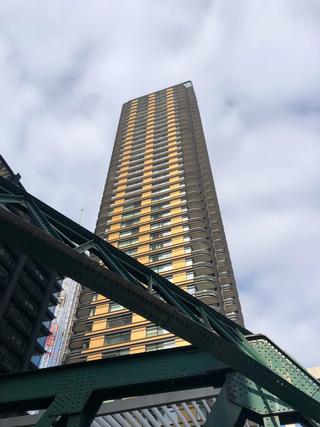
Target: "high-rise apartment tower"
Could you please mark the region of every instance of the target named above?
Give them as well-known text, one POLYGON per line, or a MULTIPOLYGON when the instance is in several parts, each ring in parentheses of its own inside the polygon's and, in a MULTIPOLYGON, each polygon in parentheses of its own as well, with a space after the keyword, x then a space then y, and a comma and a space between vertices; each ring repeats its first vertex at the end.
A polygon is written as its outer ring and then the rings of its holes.
MULTIPOLYGON (((192 83, 188 81, 126 102, 123 106, 96 227, 96 234, 128 254, 236 322, 243 324, 242 314, 215 190, 198 107, 192 83)), ((85 289, 81 293, 67 363, 153 350, 187 344, 183 340, 156 326, 118 304, 85 289)))

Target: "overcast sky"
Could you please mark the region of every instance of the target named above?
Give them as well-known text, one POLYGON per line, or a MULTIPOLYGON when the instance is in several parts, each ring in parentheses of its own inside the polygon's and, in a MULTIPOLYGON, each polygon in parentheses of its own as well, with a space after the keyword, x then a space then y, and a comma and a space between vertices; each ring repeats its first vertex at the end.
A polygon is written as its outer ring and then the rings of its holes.
POLYGON ((0 5, 0 151, 14 170, 21 173, 24 184, 31 193, 77 221, 84 207, 83 226, 94 229, 121 106, 127 100, 189 79, 193 81, 198 100, 228 241, 247 327, 253 331, 267 334, 307 366, 320 365, 319 320, 319 251, 320 104, 320 0, 218 0, 214 1, 166 0, 83 1, 51 0, 1 0, 0 5))

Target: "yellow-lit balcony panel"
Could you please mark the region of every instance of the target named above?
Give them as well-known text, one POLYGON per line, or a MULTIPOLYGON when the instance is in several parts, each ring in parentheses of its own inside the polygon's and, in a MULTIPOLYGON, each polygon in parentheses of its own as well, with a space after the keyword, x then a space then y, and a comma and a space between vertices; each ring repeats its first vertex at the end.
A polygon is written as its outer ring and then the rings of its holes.
MULTIPOLYGON (((111 219, 111 222, 115 222, 120 220, 122 218, 122 214, 121 213, 119 214, 113 215, 111 219)), ((119 212, 120 212, 123 210, 121 209, 119 212)))
POLYGON ((170 205, 173 207, 181 204, 181 200, 178 198, 174 198, 176 199, 172 199, 170 202, 170 205))
POLYGON ((145 197, 141 202, 141 206, 145 206, 150 204, 151 200, 150 199, 151 195, 151 191, 148 191, 143 194, 144 198, 145 197))
POLYGON ((120 228, 120 224, 119 222, 115 224, 112 224, 110 227, 110 231, 113 232, 118 231, 120 228))
POLYGON ((182 234, 184 232, 183 227, 184 226, 180 225, 178 226, 172 227, 171 232, 173 234, 182 234))
POLYGON ((90 340, 89 349, 98 348, 102 346, 103 346, 104 342, 104 337, 102 336, 98 336, 100 337, 91 338, 90 340))
POLYGON ((174 184, 170 184, 170 190, 173 191, 178 190, 180 188, 180 184, 178 183, 174 184))
POLYGON ((152 180, 151 176, 147 176, 147 177, 143 179, 143 186, 142 190, 144 191, 149 190, 152 188, 152 180))
POLYGON ((177 270, 180 269, 185 268, 185 259, 182 259, 178 260, 174 260, 173 263, 173 270, 177 270))
POLYGON ((145 182, 146 179, 149 182, 152 175, 152 171, 149 167, 149 169, 146 170, 145 168, 143 171, 143 181, 145 182))
POLYGON ((171 112, 167 115, 167 123, 168 125, 173 123, 174 125, 176 121, 175 114, 171 112))
POLYGON ((169 164, 173 164, 176 165, 179 161, 177 154, 171 154, 170 152, 169 157, 169 164))
POLYGON ((127 170, 128 168, 124 169, 121 169, 119 172, 119 178, 122 179, 124 178, 127 179, 127 170))
POLYGON ((97 360, 102 359, 102 354, 100 353, 97 353, 90 355, 91 354, 87 355, 87 356, 86 360, 89 361, 97 360))
POLYGON ((134 314, 133 312, 132 323, 136 323, 141 322, 146 320, 141 316, 135 313, 134 314))
POLYGON ((147 154, 151 153, 153 150, 153 145, 152 141, 149 141, 150 143, 145 149, 144 153, 147 154))
POLYGON ((145 216, 141 218, 140 221, 139 226, 140 224, 140 233, 145 231, 149 231, 150 229, 150 223, 149 225, 150 220, 150 216, 145 216), (144 223, 146 224, 143 224, 144 223))
POLYGON ((138 247, 138 254, 144 253, 149 251, 149 245, 142 245, 138 247))
POLYGON ((180 191, 172 191, 170 195, 171 195, 171 198, 178 197, 182 194, 181 193, 180 191))
POLYGON ((150 110, 146 116, 147 121, 150 120, 154 120, 155 109, 153 108, 154 109, 150 110))
POLYGON ((117 239, 119 239, 119 232, 115 233, 113 233, 108 236, 108 240, 113 241, 117 239))
MULTIPOLYGON (((142 242, 146 242, 150 240, 150 238, 149 234, 142 234, 144 235, 140 235, 139 238, 139 242, 144 243, 142 242)), ((149 227, 148 230, 145 231, 149 231, 150 225, 145 225, 147 226, 140 227, 140 229, 146 227, 146 228, 149 227)))
MULTIPOLYGON (((183 235, 181 235, 179 236, 173 237, 172 240, 172 245, 176 245, 185 243, 184 242, 184 238, 183 235)), ((182 227, 181 228, 182 230, 182 227)))
POLYGON ((177 156, 174 156, 170 155, 169 164, 169 171, 179 171, 179 164, 177 156))
POLYGON ((177 139, 176 135, 170 135, 169 137, 168 135, 168 140, 170 144, 175 145, 177 147, 178 147, 177 140, 177 139))
MULTIPOLYGON (((151 207, 149 206, 145 207, 144 206, 141 210, 141 214, 143 215, 148 214, 151 212, 151 207)), ((150 221, 150 216, 147 216, 143 218, 147 218, 146 221, 150 221)))
POLYGON ((127 177, 121 176, 121 179, 119 176, 118 185, 126 185, 127 183, 127 177))
POLYGON ((145 264, 147 264, 149 260, 149 256, 140 256, 142 257, 138 257, 137 259, 140 263, 145 264))
POLYGON ((152 185, 151 185, 153 181, 152 179, 151 170, 147 170, 145 174, 144 173, 143 184, 143 191, 151 189, 152 185))
POLYGON ((177 153, 178 151, 177 146, 172 146, 168 148, 168 152, 170 156, 171 155, 175 154, 177 157, 177 153))
POLYGON ((127 154, 129 155, 127 155, 121 158, 123 159, 119 160, 119 164, 117 165, 121 166, 125 166, 129 164, 131 156, 131 151, 127 154))
MULTIPOLYGON (((139 224, 143 224, 141 223, 145 224, 147 221, 149 224, 150 220, 150 215, 144 215, 146 216, 142 216, 141 215, 139 224)), ((146 209, 148 208, 144 208, 142 209, 146 209)))
POLYGON ((105 314, 107 314, 108 310, 108 304, 100 304, 96 306, 95 311, 95 316, 105 314))
POLYGON ((169 181, 170 185, 174 184, 178 182, 179 182, 180 178, 179 176, 175 175, 174 176, 170 176, 169 181))
POLYGON ((153 159, 152 157, 148 159, 145 159, 144 164, 144 168, 151 167, 152 167, 153 163, 153 159))
POLYGON ((181 216, 179 216, 171 218, 171 224, 174 224, 172 225, 176 224, 181 223, 182 219, 181 216))
POLYGON ((177 177, 178 180, 181 174, 180 173, 178 164, 175 165, 172 165, 170 169, 169 170, 169 176, 171 180, 173 177, 177 177))
POLYGON ((168 130, 168 138, 170 139, 171 136, 175 136, 176 134, 176 130, 174 129, 170 129, 172 130, 168 130))
POLYGON ((127 185, 125 182, 124 184, 118 185, 118 186, 115 190, 116 193, 118 193, 125 190, 127 186, 127 185))
POLYGON ((172 147, 173 146, 178 147, 178 146, 177 142, 176 137, 170 136, 172 137, 168 138, 168 147, 172 147))
POLYGON ((173 258, 181 256, 185 254, 183 245, 182 247, 177 248, 173 249, 172 254, 173 258))
POLYGON ((127 167, 127 169, 130 161, 129 160, 125 160, 120 163, 120 168, 123 169, 127 167))
POLYGON ((170 214, 173 215, 181 214, 181 207, 178 207, 171 209, 170 214))
POLYGON ((122 205, 124 202, 124 198, 117 198, 114 202, 113 201, 114 207, 118 207, 118 205, 122 205))
POLYGON ((138 345, 130 347, 130 354, 136 354, 140 353, 145 352, 145 346, 143 345, 138 345))
POLYGON ((146 329, 145 327, 140 327, 132 330, 131 335, 131 339, 132 341, 136 340, 140 340, 144 338, 145 337, 145 333, 146 329))
POLYGON ((178 338, 179 339, 176 339, 175 345, 176 347, 180 347, 184 346, 191 345, 190 343, 182 339, 178 338))
POLYGON ((121 192, 117 192, 116 195, 117 198, 124 197, 125 195, 125 191, 119 191, 121 192))
POLYGON ((175 122, 171 120, 170 123, 168 120, 167 124, 168 130, 171 131, 172 129, 176 130, 176 126, 175 122))
POLYGON ((175 281, 175 283, 180 283, 185 281, 186 279, 186 273, 184 272, 182 273, 181 273, 174 275, 175 281))
POLYGON ((106 320, 97 320, 93 322, 92 329, 93 332, 101 330, 105 330, 106 328, 106 320))

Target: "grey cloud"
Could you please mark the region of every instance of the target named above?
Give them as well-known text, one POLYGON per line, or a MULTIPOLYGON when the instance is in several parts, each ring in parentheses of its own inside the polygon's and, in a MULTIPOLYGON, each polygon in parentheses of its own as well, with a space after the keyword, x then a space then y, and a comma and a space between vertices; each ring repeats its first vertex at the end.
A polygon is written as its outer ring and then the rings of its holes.
POLYGON ((314 0, 290 0, 261 2, 246 0, 238 4, 230 0, 187 2, 182 0, 154 2, 139 0, 117 2, 97 0, 70 2, 59 0, 48 3, 37 0, 22 3, 16 0, 0 2, 0 111, 1 151, 15 170, 20 172, 27 188, 48 203, 78 221, 81 207, 85 207, 84 226, 94 227, 122 103, 131 98, 189 79, 193 80, 197 94, 231 253, 248 328, 269 334, 307 365, 319 363, 319 346, 315 341, 320 325, 317 309, 319 298, 319 177, 319 133, 320 5, 314 0))

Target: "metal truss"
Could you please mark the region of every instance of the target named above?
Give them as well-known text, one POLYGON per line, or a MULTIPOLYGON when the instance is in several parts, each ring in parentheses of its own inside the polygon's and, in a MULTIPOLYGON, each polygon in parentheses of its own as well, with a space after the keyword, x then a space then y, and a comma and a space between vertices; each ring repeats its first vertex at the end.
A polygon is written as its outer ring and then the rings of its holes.
MULTIPOLYGON (((48 206, 23 190, 0 178, 0 203, 3 207, 0 211, 0 239, 6 244, 34 258, 38 261, 57 271, 63 276, 68 276, 95 291, 121 304, 184 339, 221 362, 234 372, 226 373, 222 390, 207 421, 207 425, 232 426, 243 425, 245 419, 276 426, 284 419, 298 419, 306 425, 316 426, 320 421, 320 384, 300 365, 264 335, 255 335, 185 292, 154 272, 48 206)), ((86 391, 82 396, 80 390, 76 393, 78 401, 82 401, 82 407, 79 403, 76 411, 61 419, 57 425, 87 425, 94 415, 85 410, 87 401, 92 397, 90 382, 85 387, 86 391)), ((42 426, 49 426, 48 419, 54 400, 37 425, 42 426)), ((7 390, 11 391, 11 386, 7 383, 7 390)))
MULTIPOLYGON (((102 404, 94 420, 90 427, 157 427, 163 425, 166 427, 173 425, 175 427, 198 427, 203 424, 211 410, 220 389, 215 389, 212 387, 204 387, 194 389, 161 393, 111 401, 102 404), (188 411, 184 410, 187 406, 188 411)), ((1 427, 27 427, 34 426, 41 416, 41 410, 38 414, 1 419, 1 427)))

